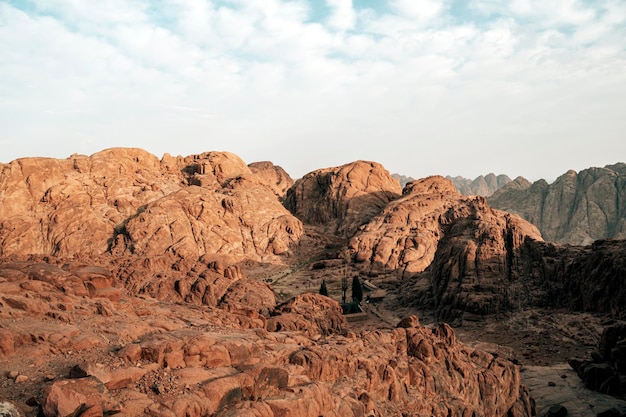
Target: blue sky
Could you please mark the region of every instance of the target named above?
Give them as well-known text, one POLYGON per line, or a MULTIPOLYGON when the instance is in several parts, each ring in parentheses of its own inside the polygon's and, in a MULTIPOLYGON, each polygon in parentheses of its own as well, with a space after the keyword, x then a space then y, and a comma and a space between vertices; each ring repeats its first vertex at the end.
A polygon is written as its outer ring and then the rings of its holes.
POLYGON ((141 147, 155 154, 187 155, 212 150, 231 151, 249 163, 269 159, 297 178, 310 171, 362 159, 378 161, 390 171, 417 177, 436 174, 472 177, 491 172, 550 181, 565 171, 626 161, 626 3, 622 0, 467 0, 397 0, 385 2, 370 0, 158 0, 0 0, 0 163, 27 156, 67 157, 74 153, 90 154, 112 146, 141 147))

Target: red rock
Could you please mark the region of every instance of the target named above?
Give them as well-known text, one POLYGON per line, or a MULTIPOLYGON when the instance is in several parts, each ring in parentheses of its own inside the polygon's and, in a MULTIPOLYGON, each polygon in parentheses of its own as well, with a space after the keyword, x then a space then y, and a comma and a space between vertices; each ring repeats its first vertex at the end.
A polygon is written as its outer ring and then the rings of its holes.
POLYGON ((0 326, 0 354, 5 355, 3 356, 8 356, 13 354, 15 350, 15 340, 13 334, 0 326))
POLYGON ((327 297, 311 293, 307 293, 296 296, 277 306, 267 322, 267 331, 289 331, 298 330, 306 333, 311 336, 320 335, 326 335, 334 333, 341 333, 346 329, 347 324, 341 308, 337 302, 327 297))
POLYGON ((248 166, 261 183, 271 188, 274 193, 280 198, 284 197, 288 189, 293 185, 294 181, 285 170, 268 161, 261 162, 250 163, 248 166))
POLYGON ((57 380, 44 388, 41 402, 44 415, 47 417, 68 416, 83 410, 81 416, 101 416, 119 409, 119 405, 111 399, 107 390, 100 381, 94 378, 88 377, 86 378, 67 380, 57 380))
POLYGON ((310 173, 297 181, 292 188, 288 190, 285 200, 285 205, 296 217, 309 224, 323 225, 329 230, 335 233, 350 236, 356 231, 359 226, 367 222, 391 201, 399 197, 401 193, 400 183, 385 170, 383 166, 374 162, 359 161, 342 166, 318 170, 310 173))

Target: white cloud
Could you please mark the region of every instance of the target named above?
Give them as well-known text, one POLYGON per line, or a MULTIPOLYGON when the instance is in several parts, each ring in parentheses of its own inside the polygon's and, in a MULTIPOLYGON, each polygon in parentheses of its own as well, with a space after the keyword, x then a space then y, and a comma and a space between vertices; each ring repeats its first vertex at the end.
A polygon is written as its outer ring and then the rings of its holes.
MULTIPOLYGON (((373 159, 391 165, 387 168, 415 176, 436 173, 462 174, 463 159, 469 176, 499 169, 495 162, 513 154, 533 156, 536 166, 541 166, 541 146, 551 150, 545 157, 554 159, 556 144, 579 143, 594 132, 615 145, 610 157, 626 151, 621 135, 626 123, 621 111, 626 90, 624 38, 626 7, 620 0, 603 0, 599 2, 516 0, 511 3, 477 0, 467 3, 468 15, 454 17, 451 2, 431 0, 396 0, 388 9, 357 10, 351 0, 327 0, 330 16, 311 22, 311 6, 306 0, 288 1, 275 0, 211 2, 202 0, 118 1, 89 2, 61 0, 54 2, 37 1, 35 12, 0 2, 0 123, 3 127, 0 138, 15 145, 0 149, 0 162, 37 152, 66 156, 75 151, 89 153, 116 144, 146 147, 150 152, 184 154, 220 148, 238 153, 247 161, 271 159, 298 177, 308 170, 358 159, 373 159), (66 150, 57 143, 69 143, 66 150), (460 165, 446 165, 449 159, 460 165)), ((531 176, 520 169, 506 174, 531 176)), ((510 160, 501 169, 514 168, 510 160)))
POLYGON ((352 29, 355 25, 356 21, 356 11, 353 9, 352 0, 325 0, 331 11, 330 17, 328 19, 328 26, 333 29, 340 31, 344 31, 352 29))

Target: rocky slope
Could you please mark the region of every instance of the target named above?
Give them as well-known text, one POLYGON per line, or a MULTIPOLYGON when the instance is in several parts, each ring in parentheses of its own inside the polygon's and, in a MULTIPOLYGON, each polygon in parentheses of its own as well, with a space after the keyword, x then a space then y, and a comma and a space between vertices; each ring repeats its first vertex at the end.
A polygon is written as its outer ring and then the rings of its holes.
POLYGON ((338 291, 341 276, 361 272, 380 285, 379 275, 394 295, 392 309, 434 309, 441 319, 464 320, 510 311, 523 305, 605 312, 614 316, 624 315, 625 243, 604 241, 589 247, 563 247, 544 243, 537 229, 519 216, 491 208, 483 197, 464 197, 442 176, 409 182, 404 189, 380 164, 363 161, 315 171, 295 182, 281 169, 267 162, 246 165, 238 156, 223 151, 160 159, 139 149, 114 148, 90 156, 74 155, 65 160, 26 158, 0 166, 0 368, 8 370, 0 380, 0 410, 9 399, 28 416, 162 415, 167 416, 357 416, 452 415, 531 416, 535 410, 515 363, 460 343, 449 325, 421 326, 416 316, 408 317, 395 328, 359 330, 342 315, 338 302, 311 292, 311 285, 328 277, 331 290, 338 291), (290 286, 290 275, 298 273, 301 287, 291 285, 289 300, 276 295, 273 285, 290 286))
MULTIPOLYGON (((143 287, 128 286, 118 259, 103 258, 99 264, 69 261, 53 264, 43 259, 5 261, 0 267, 0 362, 7 373, 0 381, 0 392, 27 415, 64 416, 140 415, 165 416, 342 416, 462 415, 531 416, 533 408, 528 392, 521 384, 518 366, 485 352, 459 344, 451 328, 445 325, 432 329, 420 326, 416 317, 405 320, 397 330, 349 333, 337 303, 319 295, 304 295, 276 308, 270 304, 272 327, 266 327, 266 319, 236 294, 230 294, 229 306, 222 305, 228 297, 214 293, 221 307, 174 302, 181 294, 154 293, 161 299, 149 297, 143 287), (294 317, 305 324, 316 323, 319 330, 308 334, 288 326, 294 317)), ((190 270, 208 268, 198 263, 190 270)))
POLYGON ((285 200, 285 205, 294 215, 305 223, 323 226, 326 230, 339 235, 350 237, 358 227, 367 222, 391 201, 399 197, 402 191, 399 182, 391 176, 383 166, 374 162, 358 161, 340 167, 323 169, 314 171, 297 180, 294 185, 287 193, 285 200))
POLYGON ((557 243, 580 245, 587 245, 598 239, 615 238, 626 239, 626 164, 619 163, 601 168, 590 168, 579 172, 569 171, 558 178, 554 183, 550 184, 543 180, 530 184, 516 181, 501 189, 488 199, 490 205, 508 212, 516 213, 537 226, 545 240, 557 243))
MULTIPOLYGON (((433 261, 437 252, 444 258, 454 259, 452 251, 461 251, 464 255, 467 268, 463 273, 473 275, 489 273, 494 277, 506 273, 506 261, 526 237, 541 240, 541 236, 535 227, 518 217, 489 207, 482 197, 467 197, 458 193, 452 183, 442 177, 435 176, 412 182, 405 187, 402 197, 391 202, 376 216, 359 230, 349 243, 355 259, 366 270, 401 270, 405 276, 424 271, 433 261), (459 247, 452 250, 451 245, 459 247)), ((458 266, 451 265, 447 268, 458 270, 458 266)))
POLYGON ((490 196, 503 187, 512 181, 507 175, 501 174, 496 176, 495 174, 491 173, 484 176, 482 175, 474 179, 469 179, 458 176, 452 177, 446 175, 446 179, 450 180, 454 185, 458 192, 464 195, 471 196, 476 195, 486 197, 490 196))
POLYGON ((474 240, 452 234, 441 242, 432 264, 422 273, 414 275, 401 287, 401 304, 422 308, 434 308, 439 318, 452 321, 475 320, 492 316, 502 316, 531 307, 583 312, 595 312, 618 318, 626 318, 626 262, 626 241, 598 241, 587 247, 559 246, 527 238, 521 241, 508 240, 513 243, 509 250, 502 252, 494 251, 493 256, 482 259, 470 250, 475 246, 474 240))
POLYGON ((236 155, 223 152, 213 152, 185 157, 172 157, 166 154, 161 161, 143 150, 113 148, 90 156, 74 155, 67 159, 27 158, 17 160, 3 166, 0 178, 0 255, 27 254, 42 254, 58 256, 97 255, 109 251, 150 256, 170 252, 197 258, 207 253, 225 253, 236 256, 254 258, 284 253, 303 233, 302 224, 281 205, 277 197, 289 183, 288 177, 266 165, 264 170, 255 166, 256 174, 236 155))
MULTIPOLYGON (((186 157, 155 157, 139 149, 111 149, 89 156, 75 155, 65 160, 27 158, 4 165, 0 176, 0 339, 0 362, 7 371, 0 383, 0 406, 17 408, 16 414, 55 416, 147 415, 184 416, 312 416, 489 415, 530 416, 534 406, 521 382, 517 365, 458 343, 450 327, 426 328, 414 317, 395 330, 352 333, 336 301, 314 294, 301 294, 280 304, 270 284, 248 277, 243 269, 259 265, 288 263, 306 239, 303 224, 280 204, 291 181, 284 171, 268 163, 246 165, 235 155, 218 151, 186 157)), ((350 236, 401 194, 399 186, 379 164, 361 161, 341 167, 317 171, 294 183, 286 193, 285 203, 296 215, 335 236, 350 236)))

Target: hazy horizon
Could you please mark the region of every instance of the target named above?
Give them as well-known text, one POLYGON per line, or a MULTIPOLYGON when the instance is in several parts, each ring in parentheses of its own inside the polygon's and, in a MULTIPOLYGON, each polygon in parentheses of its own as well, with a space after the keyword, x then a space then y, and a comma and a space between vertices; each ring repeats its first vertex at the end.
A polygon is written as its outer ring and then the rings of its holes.
POLYGON ((491 173, 551 182, 566 171, 605 166, 626 160, 626 3, 616 0, 587 1, 577 0, 514 0, 505 4, 491 0, 396 0, 382 3, 369 0, 258 0, 185 0, 84 2, 77 0, 11 0, 0 4, 0 163, 31 156, 66 158, 74 153, 92 154, 108 147, 140 147, 154 154, 190 155, 214 150, 236 153, 247 163, 268 160, 284 168, 295 179, 313 170, 361 160, 379 161, 390 172, 418 178, 436 174, 473 178, 491 173))

